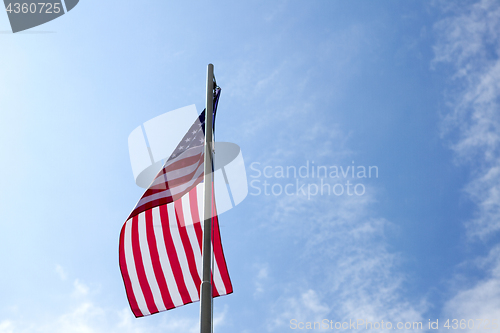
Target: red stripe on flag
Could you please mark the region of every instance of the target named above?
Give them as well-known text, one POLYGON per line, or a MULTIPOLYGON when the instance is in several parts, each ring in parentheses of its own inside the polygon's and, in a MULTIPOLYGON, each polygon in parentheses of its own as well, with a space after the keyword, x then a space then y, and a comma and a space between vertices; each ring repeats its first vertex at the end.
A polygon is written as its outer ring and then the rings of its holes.
POLYGON ((137 301, 133 292, 131 281, 129 276, 126 262, 125 257, 125 248, 124 250, 125 243, 124 239, 125 229, 127 223, 125 223, 121 230, 120 236, 119 255, 119 263, 122 276, 125 287, 128 300, 133 313, 134 313, 135 317, 142 317, 143 315, 139 308, 137 301))
POLYGON ((190 208, 193 220, 194 227, 198 242, 199 247, 201 253, 202 245, 202 239, 203 231, 201 227, 201 220, 199 215, 198 198, 197 194, 198 188, 199 187, 195 187, 189 192, 189 196, 190 208))
POLYGON ((168 216, 167 205, 163 205, 159 207, 160 213, 160 217, 162 222, 163 230, 163 234, 168 256, 172 270, 177 286, 179 293, 184 304, 191 303, 192 301, 190 297, 189 293, 185 284, 182 272, 176 251, 175 246, 172 240, 170 229, 170 224, 168 216))
MULTIPOLYGON (((189 191, 183 191, 172 196, 168 196, 153 200, 142 205, 136 206, 129 216, 128 219, 132 218, 133 216, 137 215, 146 210, 163 205, 168 204, 180 198, 189 191)), ((194 189, 203 179, 203 173, 198 178, 194 179, 192 186, 194 189)), ((143 198, 147 197, 145 194, 143 198)), ((192 188, 187 189, 191 190, 192 188)))
POLYGON ((132 247, 135 265, 136 270, 142 292, 144 296, 146 303, 148 309, 151 314, 159 312, 154 302, 154 300, 146 275, 143 263, 141 251, 140 246, 138 222, 138 216, 134 216, 132 222, 131 229, 132 247))
POLYGON ((186 157, 181 158, 172 163, 167 163, 167 165, 162 169, 164 174, 170 172, 187 167, 196 163, 199 165, 204 162, 204 150, 200 150, 200 153, 192 156, 186 157))
POLYGON ((214 216, 212 220, 212 231, 213 229, 212 238, 213 248, 215 260, 217 261, 218 266, 227 294, 233 293, 232 285, 229 276, 226 263, 223 252, 220 235, 220 231, 218 223, 218 217, 214 216))
POLYGON ((164 305, 168 309, 174 308, 175 306, 169 294, 167 284, 163 270, 161 266, 157 245, 155 236, 153 223, 152 210, 145 211, 146 225, 146 232, 149 249, 154 272, 156 280, 158 284, 163 301, 164 305))
POLYGON ((165 191, 176 187, 177 186, 187 183, 193 179, 198 169, 204 161, 199 161, 197 164, 195 169, 190 173, 180 177, 169 179, 162 174, 160 177, 164 177, 167 179, 163 183, 152 186, 146 190, 143 196, 144 197, 157 193, 165 191))
POLYGON ((211 273, 211 279, 212 293, 212 297, 216 297, 220 296, 214 281, 213 270, 211 273))
POLYGON ((200 295, 200 290, 201 280, 196 267, 196 262, 191 244, 186 229, 185 222, 182 209, 182 200, 176 200, 174 204, 179 232, 188 263, 190 272, 195 285, 196 286, 198 295, 200 295))

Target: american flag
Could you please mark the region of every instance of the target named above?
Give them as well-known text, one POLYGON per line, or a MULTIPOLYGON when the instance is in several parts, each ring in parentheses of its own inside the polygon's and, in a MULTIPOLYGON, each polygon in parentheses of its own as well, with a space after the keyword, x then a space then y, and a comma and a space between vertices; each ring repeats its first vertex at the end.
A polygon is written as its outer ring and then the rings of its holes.
MULTIPOLYGON (((119 258, 121 271, 131 309, 136 317, 141 317, 200 300, 202 235, 203 201, 204 151, 204 133, 205 111, 196 120, 141 198, 123 226, 120 235, 119 258)), ((212 206, 212 244, 214 259, 212 273, 212 293, 214 297, 232 293, 232 288, 222 248, 215 206, 212 206)), ((214 99, 214 119, 220 90, 217 89, 214 99)))

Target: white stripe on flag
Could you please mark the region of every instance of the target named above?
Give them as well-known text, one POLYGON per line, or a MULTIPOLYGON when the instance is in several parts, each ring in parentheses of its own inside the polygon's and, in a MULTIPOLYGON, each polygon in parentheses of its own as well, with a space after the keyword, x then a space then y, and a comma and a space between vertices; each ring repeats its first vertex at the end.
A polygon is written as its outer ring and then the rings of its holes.
POLYGON ((202 182, 196 186, 197 201, 197 205, 200 219, 202 230, 203 228, 204 222, 203 224, 204 218, 204 183, 202 182))
POLYGON ((135 263, 132 250, 132 237, 131 233, 132 219, 129 219, 126 223, 125 227, 124 242, 124 248, 126 265, 134 295, 138 306, 143 315, 149 315, 150 313, 147 307, 146 303, 139 281, 137 274, 135 263))
POLYGON ((176 217, 174 203, 167 204, 168 215, 170 226, 170 230, 176 253, 178 257, 182 272, 185 284, 190 296, 191 300, 195 301, 199 299, 198 292, 190 273, 189 269, 189 265, 187 259, 184 247, 182 243, 181 239, 177 225, 177 219, 176 217))
MULTIPOLYGON (((167 181, 170 182, 182 177, 189 175, 194 172, 195 172, 198 167, 199 167, 200 161, 195 161, 195 162, 182 168, 172 170, 164 174, 158 175, 160 176, 156 178, 151 185, 152 186, 163 184, 167 181)), ((166 165, 167 168, 170 165, 166 165)), ((179 162, 181 161, 175 161, 177 162, 175 163, 179 162)), ((200 159, 201 161, 201 156, 200 159)))
POLYGON ((169 293, 173 303, 177 307, 183 305, 183 302, 178 289, 170 263, 168 257, 164 239, 163 234, 163 227, 161 223, 161 220, 159 211, 159 207, 154 207, 152 210, 153 224, 157 247, 159 255, 161 268, 162 268, 166 281, 169 293))
POLYGON ((201 249, 199 245, 198 240, 196 235, 195 226, 193 222, 191 211, 191 204, 189 195, 185 195, 182 199, 182 208, 185 221, 187 225, 190 220, 190 224, 186 226, 186 229, 194 255, 198 274, 201 278, 202 257, 201 253, 201 249))
POLYGON ((187 226, 192 226, 193 224, 193 220, 192 218, 190 205, 189 194, 185 194, 181 199, 182 207, 182 213, 184 217, 184 225, 187 226))
POLYGON ((203 168, 201 165, 197 170, 197 171, 193 177, 193 179, 186 183, 184 183, 164 191, 163 191, 141 198, 136 206, 136 208, 154 200, 173 196, 183 192, 193 185, 197 180, 197 178, 203 174, 203 168))
POLYGON ((155 303, 158 310, 162 311, 166 310, 161 294, 160 289, 157 282, 154 271, 148 244, 147 240, 146 227, 146 223, 145 212, 138 214, 138 220, 139 242, 142 259, 147 281, 150 287, 153 297, 155 303))
POLYGON ((214 268, 212 274, 213 272, 213 280, 217 290, 220 296, 221 295, 226 294, 226 291, 222 278, 215 256, 213 258, 214 268))
MULTIPOLYGON (((168 169, 173 163, 183 164, 179 162, 186 158, 193 157, 199 155, 199 160, 194 162, 189 165, 187 165, 182 168, 178 168, 170 171, 165 174, 172 177, 177 176, 176 179, 180 175, 186 175, 194 171, 193 166, 196 166, 203 158, 203 146, 192 148, 186 151, 176 158, 166 163, 162 169, 168 169)), ((164 182, 165 180, 162 174, 153 181, 152 185, 156 185, 164 182)))

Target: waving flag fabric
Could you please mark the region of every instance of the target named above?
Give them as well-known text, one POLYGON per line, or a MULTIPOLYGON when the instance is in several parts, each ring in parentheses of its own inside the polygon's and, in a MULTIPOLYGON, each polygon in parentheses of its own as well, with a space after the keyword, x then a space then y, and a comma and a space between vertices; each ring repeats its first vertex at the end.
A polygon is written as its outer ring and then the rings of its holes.
MULTIPOLYGON (((204 111, 186 134, 142 197, 121 229, 119 251, 120 267, 131 309, 136 317, 140 317, 177 307, 199 300, 201 279, 202 222, 203 211, 204 127, 205 113, 204 111)), ((212 274, 212 292, 214 297, 231 293, 232 289, 221 244, 217 214, 212 206, 212 244, 214 259, 212 274)), ((214 117, 220 90, 218 90, 214 102, 214 117)))

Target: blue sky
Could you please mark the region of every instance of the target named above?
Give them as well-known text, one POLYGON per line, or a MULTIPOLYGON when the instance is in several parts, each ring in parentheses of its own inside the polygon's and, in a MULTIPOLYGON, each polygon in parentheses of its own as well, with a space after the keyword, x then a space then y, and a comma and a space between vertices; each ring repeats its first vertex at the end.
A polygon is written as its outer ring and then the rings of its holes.
POLYGON ((216 332, 289 332, 291 318, 302 322, 363 320, 401 322, 439 320, 441 330, 446 319, 500 319, 500 100, 500 3, 493 1, 463 1, 458 5, 450 1, 333 1, 169 2, 159 1, 137 4, 83 0, 69 14, 27 31, 11 35, 7 15, 0 15, 0 126, 2 231, 0 235, 0 333, 49 332, 198 332, 198 303, 140 319, 132 318, 118 267, 119 230, 143 191, 134 183, 126 142, 131 130, 162 113, 195 103, 200 112, 204 106, 206 65, 213 62, 218 83, 222 89, 217 122, 217 140, 235 142, 241 147, 249 181, 267 181, 277 189, 298 182, 305 185, 359 183, 365 188, 364 195, 257 195, 254 187, 242 204, 220 216, 222 240, 235 293, 214 300, 216 332), (264 178, 251 168, 299 166, 313 163, 317 166, 377 166, 378 178, 264 178))

